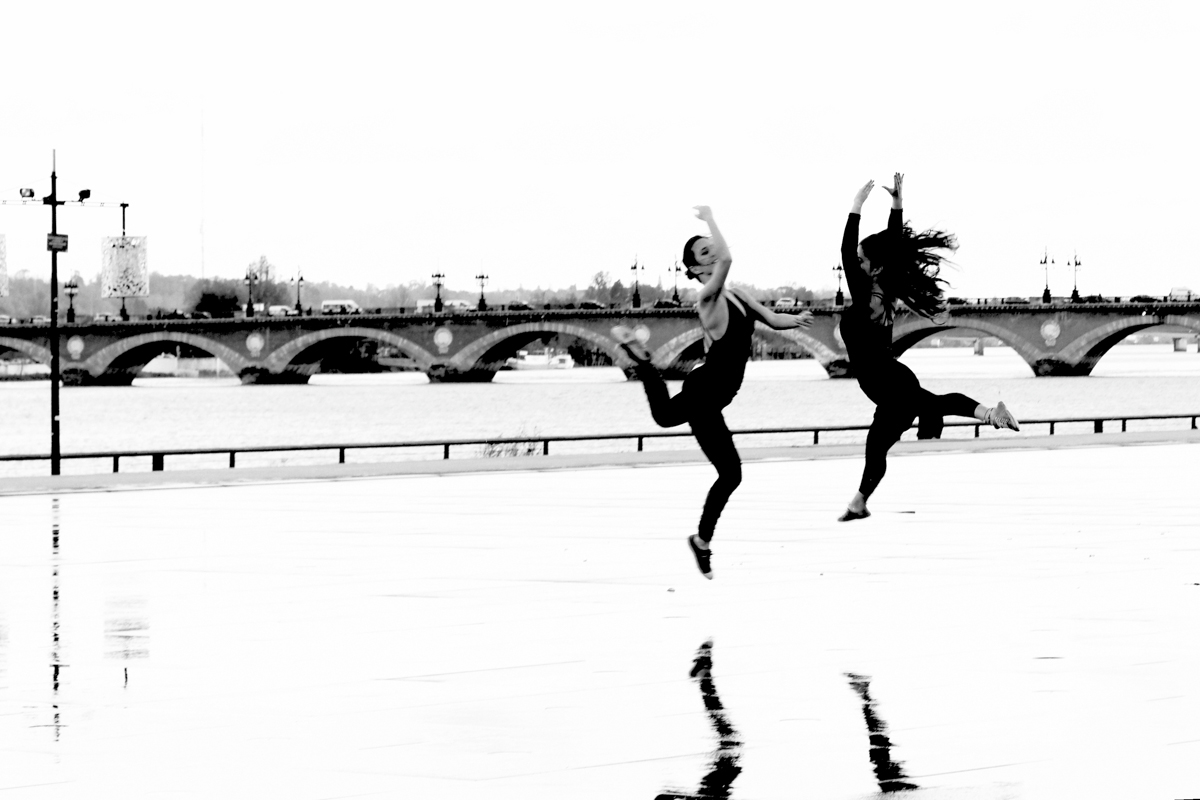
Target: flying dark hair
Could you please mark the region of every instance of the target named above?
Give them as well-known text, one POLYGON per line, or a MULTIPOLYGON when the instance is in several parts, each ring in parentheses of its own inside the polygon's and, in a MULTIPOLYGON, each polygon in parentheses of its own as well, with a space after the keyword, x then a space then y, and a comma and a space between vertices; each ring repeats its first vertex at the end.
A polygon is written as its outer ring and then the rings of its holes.
POLYGON ((899 231, 886 230, 866 237, 861 243, 863 254, 879 272, 876 279, 888 302, 898 298, 914 312, 927 318, 933 318, 946 310, 941 287, 948 283, 939 277, 940 268, 947 259, 938 250, 955 251, 958 247, 955 235, 939 230, 927 230, 916 234, 906 222, 899 231))
POLYGON ((683 251, 683 255, 682 259, 684 267, 689 269, 700 265, 693 252, 692 247, 695 242, 704 238, 702 235, 694 235, 685 244, 683 251))

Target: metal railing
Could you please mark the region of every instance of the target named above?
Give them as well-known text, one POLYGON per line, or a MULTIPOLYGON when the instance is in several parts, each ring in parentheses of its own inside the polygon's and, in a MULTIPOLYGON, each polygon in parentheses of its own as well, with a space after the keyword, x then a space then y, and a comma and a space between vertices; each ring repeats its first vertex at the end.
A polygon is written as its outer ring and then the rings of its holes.
MULTIPOLYGON (((441 450, 443 460, 450 460, 452 448, 472 447, 499 448, 502 455, 504 447, 523 448, 521 455, 533 455, 532 447, 540 444, 541 455, 549 455, 551 443, 615 441, 636 441, 637 452, 643 452, 646 440, 679 438, 693 436, 688 430, 634 433, 556 436, 531 436, 398 442, 174 449, 63 453, 62 460, 112 460, 112 473, 119 473, 121 459, 150 457, 152 471, 164 471, 167 457, 211 455, 228 455, 228 468, 236 468, 238 455, 269 453, 297 453, 317 451, 337 451, 339 464, 345 464, 347 451, 428 448, 441 450)), ((1055 435, 1057 425, 1091 423, 1093 433, 1104 433, 1106 423, 1121 423, 1121 432, 1126 432, 1129 421, 1190 420, 1190 430, 1197 430, 1198 413, 1165 415, 1122 415, 1023 420, 1021 424, 1026 434, 1030 426, 1048 425, 1049 435, 1055 435)), ((812 445, 819 445, 821 433, 839 433, 869 430, 869 425, 846 425, 744 429, 731 431, 736 436, 812 434, 812 445)), ((50 461, 50 454, 21 454, 17 455, 0 455, 0 462, 50 461)), ((979 438, 981 429, 987 423, 976 422, 947 422, 945 428, 974 428, 974 438, 979 438)))

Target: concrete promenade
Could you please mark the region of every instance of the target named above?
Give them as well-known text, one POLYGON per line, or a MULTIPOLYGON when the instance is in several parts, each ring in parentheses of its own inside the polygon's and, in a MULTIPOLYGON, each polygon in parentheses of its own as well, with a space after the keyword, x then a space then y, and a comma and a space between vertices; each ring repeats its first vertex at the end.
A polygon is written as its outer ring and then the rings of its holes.
POLYGON ((918 798, 1200 798, 1200 512, 1196 432, 1013 438, 1004 442, 902 443, 864 522, 834 521, 858 482, 862 446, 746 450, 745 479, 718 526, 712 583, 698 576, 685 545, 714 472, 693 454, 677 452, 4 479, 0 492, 0 796, 7 798, 645 798, 694 795, 704 781, 714 797, 859 799, 905 782, 918 798), (698 651, 710 641, 711 680, 690 677, 698 651))

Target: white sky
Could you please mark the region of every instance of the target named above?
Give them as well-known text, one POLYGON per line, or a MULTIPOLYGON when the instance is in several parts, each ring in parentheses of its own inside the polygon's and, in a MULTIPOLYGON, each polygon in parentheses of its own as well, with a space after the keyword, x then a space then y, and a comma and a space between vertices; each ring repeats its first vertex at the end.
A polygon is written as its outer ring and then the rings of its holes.
MULTIPOLYGON (((705 231, 690 206, 711 204, 736 258, 732 278, 764 287, 787 283, 832 288, 844 218, 854 191, 870 177, 884 185, 896 169, 906 173, 906 213, 916 227, 943 226, 961 238, 951 295, 1040 295, 1043 247, 1060 265, 1049 277, 1055 295, 1069 294, 1072 274, 1063 264, 1078 251, 1080 292, 1126 295, 1200 284, 1193 230, 1200 215, 1200 143, 1197 139, 1200 3, 847 3, 563 2, 95 3, 4 0, 0 44, 5 60, 0 198, 17 199, 20 186, 48 194, 52 149, 57 149, 60 196, 91 188, 94 200, 130 203, 128 234, 147 236, 152 271, 234 277, 264 254, 286 279, 301 267, 307 280, 384 286, 446 274, 448 289, 477 289, 474 274, 490 274, 489 289, 583 286, 601 269, 628 283, 634 255, 645 265, 644 282, 670 284, 669 270, 688 235, 705 231)), ((60 211, 59 230, 71 235, 71 250, 59 260, 62 277, 100 272, 99 237, 120 234, 120 210, 67 207, 60 211)), ((48 208, 0 206, 0 233, 7 234, 9 270, 48 276, 48 208)), ((877 188, 865 211, 864 233, 885 225, 888 195, 877 188)))

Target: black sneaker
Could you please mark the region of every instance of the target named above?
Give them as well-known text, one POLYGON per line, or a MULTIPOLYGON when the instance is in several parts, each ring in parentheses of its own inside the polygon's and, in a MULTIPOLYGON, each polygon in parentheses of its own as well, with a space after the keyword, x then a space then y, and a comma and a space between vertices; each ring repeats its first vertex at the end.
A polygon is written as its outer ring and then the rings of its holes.
POLYGON ((699 570, 706 579, 713 580, 713 575, 710 563, 711 555, 711 549, 703 549, 697 546, 695 539, 695 535, 690 535, 687 540, 690 548, 695 558, 699 570))

